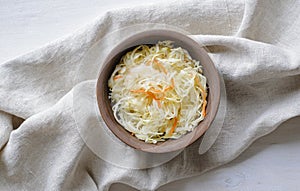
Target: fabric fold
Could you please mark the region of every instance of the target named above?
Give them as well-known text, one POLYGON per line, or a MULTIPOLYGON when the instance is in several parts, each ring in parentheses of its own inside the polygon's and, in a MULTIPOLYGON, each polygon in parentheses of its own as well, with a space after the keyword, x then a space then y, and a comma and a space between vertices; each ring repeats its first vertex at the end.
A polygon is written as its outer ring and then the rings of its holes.
POLYGON ((0 112, 0 152, 8 140, 11 132, 12 132, 13 129, 12 116, 8 114, 1 111, 0 112))

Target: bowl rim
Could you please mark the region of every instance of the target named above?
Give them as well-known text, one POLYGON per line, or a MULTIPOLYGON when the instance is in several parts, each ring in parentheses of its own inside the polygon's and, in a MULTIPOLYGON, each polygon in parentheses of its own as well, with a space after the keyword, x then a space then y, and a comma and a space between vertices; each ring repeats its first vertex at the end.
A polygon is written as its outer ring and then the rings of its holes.
POLYGON ((135 33, 119 43, 112 49, 104 61, 98 76, 96 88, 96 95, 98 108, 102 118, 109 130, 120 140, 131 147, 143 151, 153 153, 163 153, 175 151, 185 148, 201 137, 209 127, 214 119, 218 110, 220 99, 220 78, 219 73, 204 47, 203 47, 193 39, 182 33, 173 30, 163 29, 154 29, 150 30, 135 33), (194 130, 184 135, 177 139, 169 139, 164 142, 160 142, 156 144, 146 143, 134 136, 130 135, 130 133, 115 120, 114 116, 107 114, 112 111, 111 105, 107 106, 107 100, 110 102, 106 93, 104 92, 108 90, 107 81, 103 84, 103 75, 111 77, 111 73, 107 74, 106 70, 110 67, 114 69, 117 63, 115 62, 111 63, 113 59, 115 59, 117 55, 124 55, 124 51, 135 46, 140 45, 139 41, 146 37, 157 36, 155 37, 163 36, 161 40, 168 35, 175 39, 184 43, 194 49, 199 51, 208 63, 204 65, 200 62, 202 66, 205 74, 206 67, 209 66, 211 71, 214 75, 215 80, 214 87, 214 94, 213 99, 214 103, 212 103, 212 99, 210 95, 211 86, 208 86, 209 90, 208 97, 208 105, 210 104, 210 110, 208 114, 194 129, 194 130), (106 86, 106 89, 103 87, 106 86))

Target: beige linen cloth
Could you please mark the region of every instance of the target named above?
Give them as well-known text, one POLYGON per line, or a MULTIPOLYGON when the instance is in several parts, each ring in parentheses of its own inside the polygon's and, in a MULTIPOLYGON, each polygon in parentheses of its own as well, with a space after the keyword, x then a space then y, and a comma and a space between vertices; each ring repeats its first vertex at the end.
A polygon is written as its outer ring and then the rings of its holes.
POLYGON ((208 170, 229 162, 235 158, 258 138, 272 132, 281 122, 300 114, 300 2, 296 0, 273 1, 269 0, 254 1, 216 0, 191 0, 187 1, 173 1, 158 5, 122 9, 109 11, 98 18, 92 23, 71 35, 25 55, 0 65, 0 190, 108 190, 112 183, 122 182, 141 190, 154 190, 165 183, 182 178, 201 174, 208 170), (82 140, 77 130, 72 111, 72 93, 76 85, 87 80, 95 80, 100 66, 95 63, 85 66, 81 60, 94 43, 110 32, 120 28, 141 23, 162 23, 176 26, 188 31, 211 51, 210 56, 224 76, 227 93, 227 112, 224 125, 214 145, 203 155, 198 154, 199 143, 195 143, 169 162, 157 167, 141 170, 126 169, 114 166, 104 161, 91 152, 82 140), (20 118, 25 120, 20 126, 20 118))

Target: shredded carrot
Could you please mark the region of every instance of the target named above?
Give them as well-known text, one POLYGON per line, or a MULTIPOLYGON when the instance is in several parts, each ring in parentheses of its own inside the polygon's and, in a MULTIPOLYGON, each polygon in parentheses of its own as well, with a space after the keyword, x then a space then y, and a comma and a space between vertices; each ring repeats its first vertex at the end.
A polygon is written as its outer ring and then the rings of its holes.
POLYGON ((155 99, 155 95, 151 92, 147 91, 147 93, 146 91, 147 95, 153 99, 155 99))
POLYGON ((115 80, 116 80, 120 78, 122 78, 122 76, 121 75, 117 75, 112 78, 115 80))
POLYGON ((200 82, 198 77, 195 77, 195 81, 197 86, 200 88, 201 92, 205 92, 204 88, 203 87, 200 82))
POLYGON ((176 116, 174 119, 174 122, 169 133, 169 135, 172 135, 174 132, 177 125, 178 120, 176 116))
POLYGON ((130 90, 130 92, 137 93, 145 93, 151 98, 155 100, 160 100, 164 99, 164 92, 163 92, 159 90, 153 89, 155 88, 150 88, 150 90, 146 91, 145 89, 141 88, 142 89, 130 90))
POLYGON ((148 93, 150 97, 151 96, 153 99, 158 100, 164 99, 164 92, 163 92, 160 90, 158 90, 152 87, 152 88, 149 89, 149 91, 147 91, 147 95, 148 93))
POLYGON ((160 100, 156 100, 157 103, 159 108, 161 108, 162 107, 161 102, 160 100))
POLYGON ((165 67, 160 63, 159 62, 158 60, 154 59, 154 63, 157 64, 158 67, 166 74, 167 74, 167 71, 165 67))
POLYGON ((163 99, 164 95, 163 97, 162 95, 153 93, 154 92, 147 91, 147 94, 152 98, 156 100, 159 100, 163 99), (159 97, 159 95, 160 95, 160 96, 159 97))
POLYGON ((206 108, 207 102, 208 101, 204 100, 202 108, 201 114, 204 118, 206 115, 206 108))
POLYGON ((171 79, 172 87, 173 89, 175 87, 175 83, 174 78, 171 79))
POLYGON ((161 70, 166 74, 167 74, 167 71, 165 67, 160 63, 159 62, 157 59, 152 60, 154 61, 150 61, 150 60, 146 62, 147 67, 148 66, 152 63, 155 63, 159 68, 161 70))
POLYGON ((164 90, 164 92, 170 90, 174 88, 171 86, 167 86, 164 90))
POLYGON ((166 87, 163 91, 163 92, 173 89, 175 86, 174 78, 172 78, 171 81, 172 84, 166 87))
POLYGON ((146 93, 145 89, 141 88, 142 89, 130 90, 130 91, 134 93, 146 93))

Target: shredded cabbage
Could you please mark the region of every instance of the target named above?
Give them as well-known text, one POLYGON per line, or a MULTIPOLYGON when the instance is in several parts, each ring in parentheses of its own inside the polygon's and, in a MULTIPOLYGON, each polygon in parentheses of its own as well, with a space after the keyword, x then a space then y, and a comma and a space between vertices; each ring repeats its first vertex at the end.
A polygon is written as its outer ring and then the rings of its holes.
POLYGON ((174 47, 171 41, 163 41, 153 45, 140 45, 124 55, 116 67, 109 80, 108 85, 110 89, 109 97, 111 100, 115 119, 128 131, 135 135, 138 139, 143 140, 148 143, 156 143, 159 141, 164 141, 170 138, 178 138, 191 131, 204 119, 205 114, 207 91, 206 78, 202 73, 202 68, 199 61, 193 60, 187 51, 180 47, 174 47))

